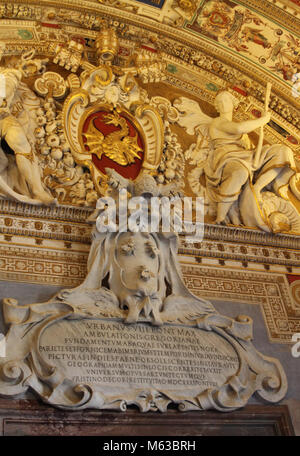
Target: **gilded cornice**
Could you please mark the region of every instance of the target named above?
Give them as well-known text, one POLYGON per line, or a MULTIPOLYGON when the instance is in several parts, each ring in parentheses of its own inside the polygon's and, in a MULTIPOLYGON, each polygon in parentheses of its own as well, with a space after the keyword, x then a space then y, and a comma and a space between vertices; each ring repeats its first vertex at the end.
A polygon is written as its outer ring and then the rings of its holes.
MULTIPOLYGON (((54 221, 58 224, 66 226, 70 224, 85 229, 81 236, 80 242, 87 242, 87 236, 89 236, 90 226, 86 221, 87 217, 91 214, 92 209, 68 206, 47 207, 43 206, 35 206, 23 203, 8 200, 0 199, 0 212, 3 217, 11 220, 11 222, 3 222, 0 226, 0 232, 3 234, 11 234, 23 236, 30 235, 30 230, 26 228, 26 234, 21 224, 16 219, 32 220, 51 225, 54 221)), ((255 229, 250 229, 231 226, 224 226, 205 223, 204 240, 210 240, 228 242, 233 242, 252 245, 262 245, 275 247, 279 248, 294 249, 300 250, 300 237, 287 234, 276 235, 255 229)), ((72 241, 79 241, 79 236, 77 232, 75 238, 71 232, 64 230, 64 236, 60 236, 59 230, 45 230, 53 234, 49 237, 45 231, 38 226, 35 226, 31 236, 53 239, 62 239, 72 241)), ((185 245, 183 252, 188 252, 194 249, 199 250, 199 244, 191 245, 193 246, 185 245)))

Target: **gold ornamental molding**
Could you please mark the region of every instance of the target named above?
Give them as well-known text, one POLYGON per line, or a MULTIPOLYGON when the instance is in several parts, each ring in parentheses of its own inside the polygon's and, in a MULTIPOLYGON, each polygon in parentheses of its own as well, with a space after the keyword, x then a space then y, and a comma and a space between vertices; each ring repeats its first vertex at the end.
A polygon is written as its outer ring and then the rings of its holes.
MULTIPOLYGON (((267 16, 271 19, 275 20, 286 27, 295 32, 299 32, 300 14, 300 7, 289 0, 242 0, 238 2, 242 5, 252 8, 258 12, 267 16)), ((154 12, 158 9, 145 4, 141 4, 138 2, 133 0, 116 2, 112 1, 105 3, 105 0, 94 0, 90 1, 86 0, 64 0, 60 2, 59 0, 43 0, 43 7, 54 7, 56 6, 76 9, 93 12, 97 11, 102 12, 107 6, 111 5, 111 8, 125 9, 137 11, 142 6, 147 7, 148 10, 153 11, 153 18, 159 16, 154 12)), ((17 4, 36 5, 41 7, 41 3, 40 0, 24 0, 21 2, 13 2, 17 4)), ((0 4, 4 4, 8 1, 1 0, 0 4)))
MULTIPOLYGON (((216 59, 220 62, 248 77, 264 86, 266 80, 272 80, 273 86, 273 92, 281 95, 288 102, 290 106, 299 106, 299 101, 292 96, 291 89, 291 85, 286 83, 278 77, 261 67, 248 61, 242 55, 236 55, 228 49, 225 50, 216 43, 211 43, 203 37, 194 37, 193 34, 166 24, 122 10, 122 5, 117 9, 108 5, 102 5, 98 3, 86 2, 72 0, 66 1, 59 3, 57 1, 43 2, 43 9, 47 7, 54 7, 67 8, 71 11, 72 7, 77 9, 83 9, 85 13, 92 12, 94 17, 98 17, 97 13, 99 13, 104 21, 107 21, 118 29, 122 36, 126 37, 126 27, 131 27, 132 29, 128 35, 128 39, 139 40, 149 32, 155 33, 159 39, 158 43, 160 49, 171 55, 181 55, 181 59, 184 61, 193 59, 192 55, 196 50, 216 59), (169 38, 174 41, 165 41, 165 38, 169 38)), ((31 2, 24 1, 15 5, 29 5, 41 12, 37 16, 41 22, 42 14, 42 10, 39 3, 35 0, 31 2)), ((84 28, 78 29, 67 26, 73 30, 85 30, 84 28)), ((266 1, 265 8, 270 7, 270 3, 266 1)), ((22 43, 27 46, 30 44, 23 41, 22 43)), ((254 3, 253 7, 257 6, 259 2, 254 3)), ((0 5, 6 3, 2 1, 0 5)))
MULTIPOLYGON (((129 3, 118 4, 118 10, 109 4, 105 5, 96 2, 78 1, 72 0, 60 2, 56 1, 44 1, 42 9, 38 1, 36 0, 30 2, 24 0, 18 4, 33 5, 37 5, 39 10, 49 7, 67 8, 71 10, 75 7, 84 11, 85 13, 90 12, 94 15, 98 13, 102 15, 103 20, 107 20, 117 28, 121 25, 120 20, 124 22, 124 25, 131 25, 137 28, 137 30, 144 30, 150 32, 157 33, 159 37, 164 36, 174 39, 176 43, 181 43, 186 46, 206 52, 219 60, 238 68, 245 72, 255 79, 263 83, 266 77, 269 79, 272 75, 260 66, 255 66, 262 74, 261 76, 253 67, 253 63, 247 63, 246 59, 241 55, 235 56, 228 47, 224 53, 224 48, 219 48, 218 44, 209 42, 204 36, 199 37, 195 37, 190 33, 176 27, 161 23, 149 18, 128 12, 125 8, 129 3), (118 20, 114 22, 113 18, 118 20)), ((290 88, 282 81, 275 77, 273 82, 275 86, 284 96, 289 98, 289 103, 295 103, 295 99, 290 96, 290 88)), ((265 0, 263 12, 270 10, 270 3, 265 0)), ((260 2, 255 2, 252 0, 253 8, 260 12, 259 6, 260 2)), ((297 20, 300 25, 300 20, 294 17, 290 24, 292 24, 297 20)), ((283 21, 281 25, 287 28, 287 23, 283 21)), ((299 32, 298 24, 293 32, 299 32)), ((282 12, 284 17, 284 11, 276 7, 276 11, 278 10, 282 12)), ((131 2, 130 5, 134 4, 139 2, 131 2)), ((134 33, 130 36, 135 39, 134 33)), ((5 3, 3 0, 0 5, 5 3)), ((282 17, 282 13, 278 18, 282 17)))
MULTIPOLYGON (((68 206, 61 205, 56 207, 36 206, 28 204, 0 198, 0 211, 3 221, 0 227, 0 234, 12 233, 10 229, 14 229, 14 235, 31 235, 28 230, 25 234, 23 229, 20 224, 17 230, 18 219, 30 222, 33 219, 50 224, 53 222, 65 225, 66 229, 64 231, 67 237, 55 237, 56 230, 48 229, 52 234, 51 239, 67 239, 71 241, 78 241, 72 237, 72 230, 66 228, 72 223, 83 230, 81 242, 86 243, 90 230, 90 226, 86 221, 93 211, 91 208, 68 206), (5 225, 4 218, 8 218, 12 221, 5 225)), ((204 229, 204 240, 211 240, 263 246, 268 246, 281 249, 300 251, 300 237, 287 234, 274 235, 257 229, 250 229, 239 227, 223 226, 206 223, 204 229)), ((46 237, 43 229, 33 231, 33 236, 46 237)), ((191 252, 190 248, 185 245, 186 252, 191 252)), ((196 250, 199 251, 199 246, 195 245, 196 250)))

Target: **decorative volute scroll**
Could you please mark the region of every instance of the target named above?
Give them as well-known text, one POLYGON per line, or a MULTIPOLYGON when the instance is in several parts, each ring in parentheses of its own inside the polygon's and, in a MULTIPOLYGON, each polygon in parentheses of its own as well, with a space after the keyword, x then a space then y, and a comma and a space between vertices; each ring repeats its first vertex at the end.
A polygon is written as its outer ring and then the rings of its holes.
POLYGON ((37 79, 34 86, 36 91, 40 96, 44 96, 48 95, 52 96, 57 99, 61 98, 65 95, 67 90, 67 86, 64 80, 64 78, 57 73, 48 71, 49 72, 44 73, 43 76, 37 79))
POLYGON ((77 161, 87 165, 90 159, 90 154, 85 153, 82 151, 78 134, 78 127, 80 120, 86 109, 89 103, 89 96, 87 92, 81 89, 79 89, 70 94, 64 104, 63 113, 64 127, 66 138, 70 146, 73 155, 76 160, 77 161))
POLYGON ((136 117, 139 121, 142 127, 145 136, 146 144, 146 158, 144 161, 143 167, 150 170, 155 171, 160 163, 161 156, 161 152, 164 146, 164 126, 162 122, 161 118, 157 110, 153 106, 145 105, 140 105, 136 110, 136 117))

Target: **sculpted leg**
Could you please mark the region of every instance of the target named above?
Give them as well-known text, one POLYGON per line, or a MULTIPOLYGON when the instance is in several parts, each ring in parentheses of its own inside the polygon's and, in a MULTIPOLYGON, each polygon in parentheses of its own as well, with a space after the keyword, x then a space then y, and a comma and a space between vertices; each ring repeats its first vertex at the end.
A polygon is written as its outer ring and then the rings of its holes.
POLYGON ((19 171, 22 176, 22 177, 26 182, 30 189, 31 187, 31 183, 33 179, 32 173, 31 170, 31 164, 28 158, 27 158, 23 155, 16 154, 16 163, 19 171))
POLYGON ((223 174, 223 179, 218 191, 221 200, 218 204, 217 211, 217 217, 215 223, 223 223, 232 205, 238 198, 242 187, 246 182, 249 176, 248 170, 238 162, 232 162, 224 167, 223 174))
POLYGON ((51 195, 47 193, 44 189, 42 185, 40 171, 37 163, 34 162, 30 165, 32 165, 32 177, 33 175, 32 191, 34 195, 35 196, 46 204, 50 204, 55 202, 55 198, 51 195))
POLYGON ((295 175, 295 171, 289 168, 284 168, 276 180, 273 185, 274 190, 276 194, 284 198, 285 199, 289 200, 289 199, 287 192, 290 187, 289 183, 290 185, 291 178, 295 175))
POLYGON ((46 192, 43 188, 41 183, 41 179, 39 171, 37 164, 30 161, 31 160, 24 155, 18 154, 16 156, 16 161, 19 171, 24 178, 28 186, 31 190, 34 197, 35 198, 46 204, 51 204, 54 200, 54 198, 46 192))
POLYGON ((25 180, 28 186, 31 190, 34 197, 44 203, 49 204, 53 202, 54 198, 45 191, 42 185, 41 178, 38 166, 32 159, 31 147, 21 126, 14 122, 14 124, 10 123, 7 127, 7 131, 5 137, 7 143, 16 154, 16 162, 19 172, 25 180))
POLYGON ((225 221, 225 219, 233 203, 234 202, 220 202, 219 204, 218 202, 217 217, 215 223, 219 224, 225 221))
POLYGON ((8 164, 8 160, 5 154, 2 150, 1 148, 0 150, 0 174, 6 169, 8 164))
POLYGON ((256 194, 257 195, 259 196, 262 189, 272 182, 273 180, 277 178, 282 171, 282 168, 273 168, 263 174, 258 178, 253 187, 256 194))

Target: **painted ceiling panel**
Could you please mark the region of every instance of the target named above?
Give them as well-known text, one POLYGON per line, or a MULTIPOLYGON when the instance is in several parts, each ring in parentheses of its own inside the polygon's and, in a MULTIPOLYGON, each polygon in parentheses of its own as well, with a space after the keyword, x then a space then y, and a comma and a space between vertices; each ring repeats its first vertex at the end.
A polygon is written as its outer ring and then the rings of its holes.
MULTIPOLYGON (((43 6, 40 10, 41 23, 59 24, 64 23, 79 23, 78 18, 79 11, 67 11, 71 6, 84 8, 89 17, 84 17, 83 28, 98 29, 97 15, 108 8, 121 18, 127 17, 142 26, 137 16, 150 19, 150 24, 156 23, 155 29, 165 33, 172 26, 172 33, 176 30, 184 32, 185 41, 189 35, 191 44, 209 43, 213 48, 219 49, 219 52, 236 56, 264 71, 291 87, 294 75, 300 71, 300 0, 282 0, 278 1, 258 0, 239 1, 235 0, 120 0, 98 0, 88 1, 70 0, 61 2, 54 1, 50 4, 57 7, 49 6, 50 2, 45 1, 28 1, 23 3, 43 6)), ((0 5, 0 15, 3 19, 13 17, 21 19, 30 18, 30 13, 25 10, 21 4, 2 1, 0 5)), ((30 39, 30 32, 21 27, 14 39, 30 39)), ((5 27, 1 27, 0 39, 5 39, 6 31, 5 27)))
MULTIPOLYGON (((168 61, 168 79, 180 77, 188 82, 191 87, 202 86, 198 76, 200 69, 208 72, 209 80, 206 84, 206 89, 213 91, 213 87, 224 87, 228 85, 243 95, 251 95, 262 101, 266 80, 273 82, 273 94, 277 93, 287 101, 291 112, 285 113, 285 105, 278 101, 272 101, 272 109, 295 126, 299 124, 299 113, 300 97, 294 87, 297 82, 297 73, 300 73, 300 11, 299 0, 125 0, 22 0, 15 2, 0 0, 0 40, 10 43, 7 53, 15 53, 20 48, 35 46, 37 41, 42 52, 52 55, 57 42, 65 43, 69 36, 73 36, 85 43, 87 55, 92 62, 94 57, 93 44, 98 31, 107 23, 118 31, 119 38, 124 39, 120 49, 120 58, 129 61, 140 45, 151 52, 160 52, 163 59, 168 61), (188 66, 185 70, 179 66, 179 61, 188 66)), ((296 133, 292 129, 287 137, 296 133)), ((279 122, 281 128, 288 128, 279 122)))

